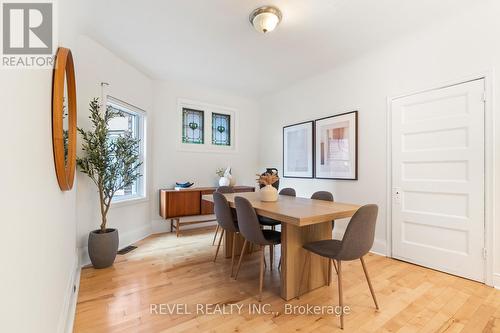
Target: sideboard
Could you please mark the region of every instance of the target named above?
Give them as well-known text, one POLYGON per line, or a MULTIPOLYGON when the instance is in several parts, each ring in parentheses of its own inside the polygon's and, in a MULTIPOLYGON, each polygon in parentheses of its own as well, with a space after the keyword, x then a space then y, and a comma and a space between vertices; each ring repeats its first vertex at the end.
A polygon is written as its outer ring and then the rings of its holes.
MULTIPOLYGON (((218 188, 214 187, 194 187, 196 188, 177 189, 159 189, 159 212, 160 216, 167 220, 170 219, 170 231, 173 232, 174 227, 178 238, 181 226, 185 225, 216 221, 215 220, 213 203, 201 199, 203 195, 211 194, 218 188), (203 216, 203 219, 194 219, 189 217, 203 216), (181 220, 182 217, 186 217, 186 219, 181 220)), ((251 192, 255 191, 254 186, 233 186, 234 192, 251 192)))

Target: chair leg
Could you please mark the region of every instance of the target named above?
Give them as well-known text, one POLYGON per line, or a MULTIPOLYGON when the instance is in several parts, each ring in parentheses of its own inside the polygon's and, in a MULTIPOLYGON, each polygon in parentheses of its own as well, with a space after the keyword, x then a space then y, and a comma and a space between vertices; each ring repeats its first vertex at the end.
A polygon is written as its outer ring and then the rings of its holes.
POLYGON ((238 264, 234 278, 236 281, 239 272, 242 260, 246 249, 247 243, 248 241, 245 239, 242 247, 238 264))
POLYGON ((342 330, 344 327, 344 316, 343 299, 342 280, 341 262, 342 261, 338 260, 338 286, 339 292, 338 290, 339 296, 339 304, 341 313, 340 314, 340 324, 342 330))
POLYGON ((223 228, 219 239, 219 240, 215 256, 213 261, 215 262, 219 251, 222 239, 225 232, 225 231, 223 228))
MULTIPOLYGON (((264 255, 264 269, 267 269, 267 261, 264 255)), ((261 251, 264 251, 265 247, 261 246, 260 245, 261 251)))
POLYGON ((274 260, 274 245, 270 245, 270 268, 271 272, 273 270, 274 260))
POLYGON ((331 285, 332 275, 332 260, 334 259, 328 259, 328 270, 327 285, 329 286, 331 285))
POLYGON ((265 246, 262 246, 261 256, 260 265, 260 272, 259 291, 259 296, 258 301, 261 302, 262 300, 263 279, 264 275, 264 268, 265 250, 265 246))
POLYGON ((375 304, 376 309, 379 310, 379 307, 371 282, 363 257, 361 257, 360 260, 361 261, 365 276, 371 293, 373 300, 375 304))
POLYGON ((230 274, 231 278, 233 275, 234 261, 235 257, 236 237, 237 233, 235 231, 232 236, 232 245, 231 262, 231 276, 230 274))
POLYGON ((217 225, 216 228, 213 239, 212 245, 216 244, 215 243, 216 238, 220 227, 221 226, 217 225))
POLYGON ((338 270, 337 266, 335 262, 336 261, 332 259, 332 262, 336 272, 338 275, 338 270))
MULTIPOLYGON (((307 251, 304 261, 301 278, 300 280, 298 292, 296 298, 299 299, 301 295, 302 287, 304 280, 304 276, 306 269, 307 262, 310 261, 310 257, 311 255, 309 251, 307 251)), ((309 271, 311 270, 308 270, 308 279, 309 277, 309 271)))
POLYGON ((281 270, 282 262, 282 257, 280 253, 280 260, 279 261, 278 270, 281 270))

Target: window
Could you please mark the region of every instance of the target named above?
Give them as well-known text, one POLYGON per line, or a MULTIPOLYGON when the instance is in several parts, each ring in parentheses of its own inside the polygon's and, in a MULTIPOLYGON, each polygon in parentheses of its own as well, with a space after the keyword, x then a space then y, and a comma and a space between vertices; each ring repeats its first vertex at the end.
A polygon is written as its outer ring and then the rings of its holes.
POLYGON ((110 120, 109 125, 109 137, 111 140, 127 132, 131 133, 133 137, 140 140, 139 144, 140 160, 142 163, 140 172, 142 176, 132 185, 116 192, 113 201, 120 201, 145 197, 145 129, 145 112, 131 105, 108 96, 107 99, 107 106, 119 111, 121 115, 110 120))
POLYGON ((229 146, 231 145, 231 134, 230 115, 217 113, 212 113, 212 144, 216 145, 229 146))
POLYGON ((179 121, 178 126, 179 131, 178 138, 178 150, 183 151, 200 152, 233 153, 237 151, 237 137, 234 136, 237 131, 237 111, 231 108, 204 103, 185 99, 179 99, 178 102, 179 121))
POLYGON ((183 108, 183 125, 182 143, 204 144, 204 111, 190 109, 188 108, 183 108))

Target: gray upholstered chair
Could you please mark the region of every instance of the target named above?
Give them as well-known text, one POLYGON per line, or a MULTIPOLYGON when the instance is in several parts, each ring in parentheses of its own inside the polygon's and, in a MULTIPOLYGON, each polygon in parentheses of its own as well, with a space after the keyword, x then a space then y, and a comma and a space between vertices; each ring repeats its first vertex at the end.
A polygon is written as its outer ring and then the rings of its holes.
MULTIPOLYGON (((269 218, 261 216, 259 216, 259 223, 264 226, 270 226, 273 231, 277 225, 280 225, 280 222, 276 220, 269 218)), ((284 188, 278 193, 281 195, 292 196, 296 197, 296 193, 295 189, 291 188, 284 188)))
MULTIPOLYGON (((311 199, 317 200, 330 201, 334 201, 334 198, 332 193, 327 191, 317 191, 312 194, 311 199)), ((332 221, 332 230, 334 227, 335 221, 332 221)))
MULTIPOLYGON (((259 223, 263 226, 271 226, 271 230, 275 230, 276 226, 281 224, 281 222, 267 217, 261 216, 259 216, 259 223)), ((281 195, 291 196, 295 197, 296 196, 296 192, 294 188, 284 188, 279 191, 280 196, 281 195)), ((281 258, 280 260, 278 268, 279 270, 281 266, 281 258)), ((271 268, 272 270, 272 265, 271 268)))
POLYGON ((262 298, 262 293, 264 269, 264 260, 265 246, 269 246, 270 250, 271 268, 273 264, 273 246, 281 243, 281 233, 277 231, 268 229, 266 230, 261 229, 256 212, 249 201, 246 198, 235 196, 235 202, 241 235, 245 238, 235 275, 235 279, 237 279, 241 264, 248 242, 261 246, 260 271, 259 296, 259 302, 262 298))
POLYGON ((218 224, 222 230, 219 240, 216 252, 213 260, 215 263, 220 248, 221 242, 225 232, 233 233, 232 242, 231 267, 231 277, 233 274, 234 260, 235 254, 236 234, 240 233, 236 220, 227 200, 223 194, 216 192, 213 194, 214 202, 214 209, 218 224))
MULTIPOLYGON (((306 263, 310 263, 311 252, 329 259, 329 263, 328 286, 331 282, 331 263, 338 262, 335 266, 338 277, 339 301, 339 306, 343 309, 342 271, 342 261, 360 260, 377 311, 379 308, 363 257, 366 255, 373 245, 374 239, 376 221, 378 212, 378 205, 370 204, 360 207, 351 219, 347 227, 342 240, 324 240, 308 243, 302 247, 308 251, 304 263, 304 268, 299 287, 299 297, 304 277, 304 273, 306 270, 306 263)), ((341 327, 343 330, 344 324, 343 310, 340 316, 341 327)), ((309 268, 308 274, 311 272, 309 268)))
POLYGON ((281 195, 294 196, 294 197, 296 196, 296 192, 294 188, 284 188, 280 190, 279 193, 281 195))
POLYGON ((311 199, 318 200, 330 201, 334 201, 334 198, 331 192, 325 191, 317 191, 312 194, 311 199))
MULTIPOLYGON (((216 189, 216 192, 221 193, 234 193, 234 189, 230 186, 221 186, 216 189)), ((220 228, 219 225, 220 224, 217 224, 215 233, 213 239, 212 245, 216 244, 215 243, 216 238, 220 228)), ((233 210, 233 214, 235 214, 235 213, 233 210)))

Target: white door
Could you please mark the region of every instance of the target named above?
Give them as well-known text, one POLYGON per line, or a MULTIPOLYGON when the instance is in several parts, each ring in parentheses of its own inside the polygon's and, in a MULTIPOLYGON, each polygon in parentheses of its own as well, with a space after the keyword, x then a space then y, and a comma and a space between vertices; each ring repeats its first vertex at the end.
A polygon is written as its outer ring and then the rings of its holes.
POLYGON ((484 261, 483 257, 484 237, 484 101, 485 82, 481 79, 396 99, 392 103, 392 243, 393 257, 478 281, 484 281, 484 261))

